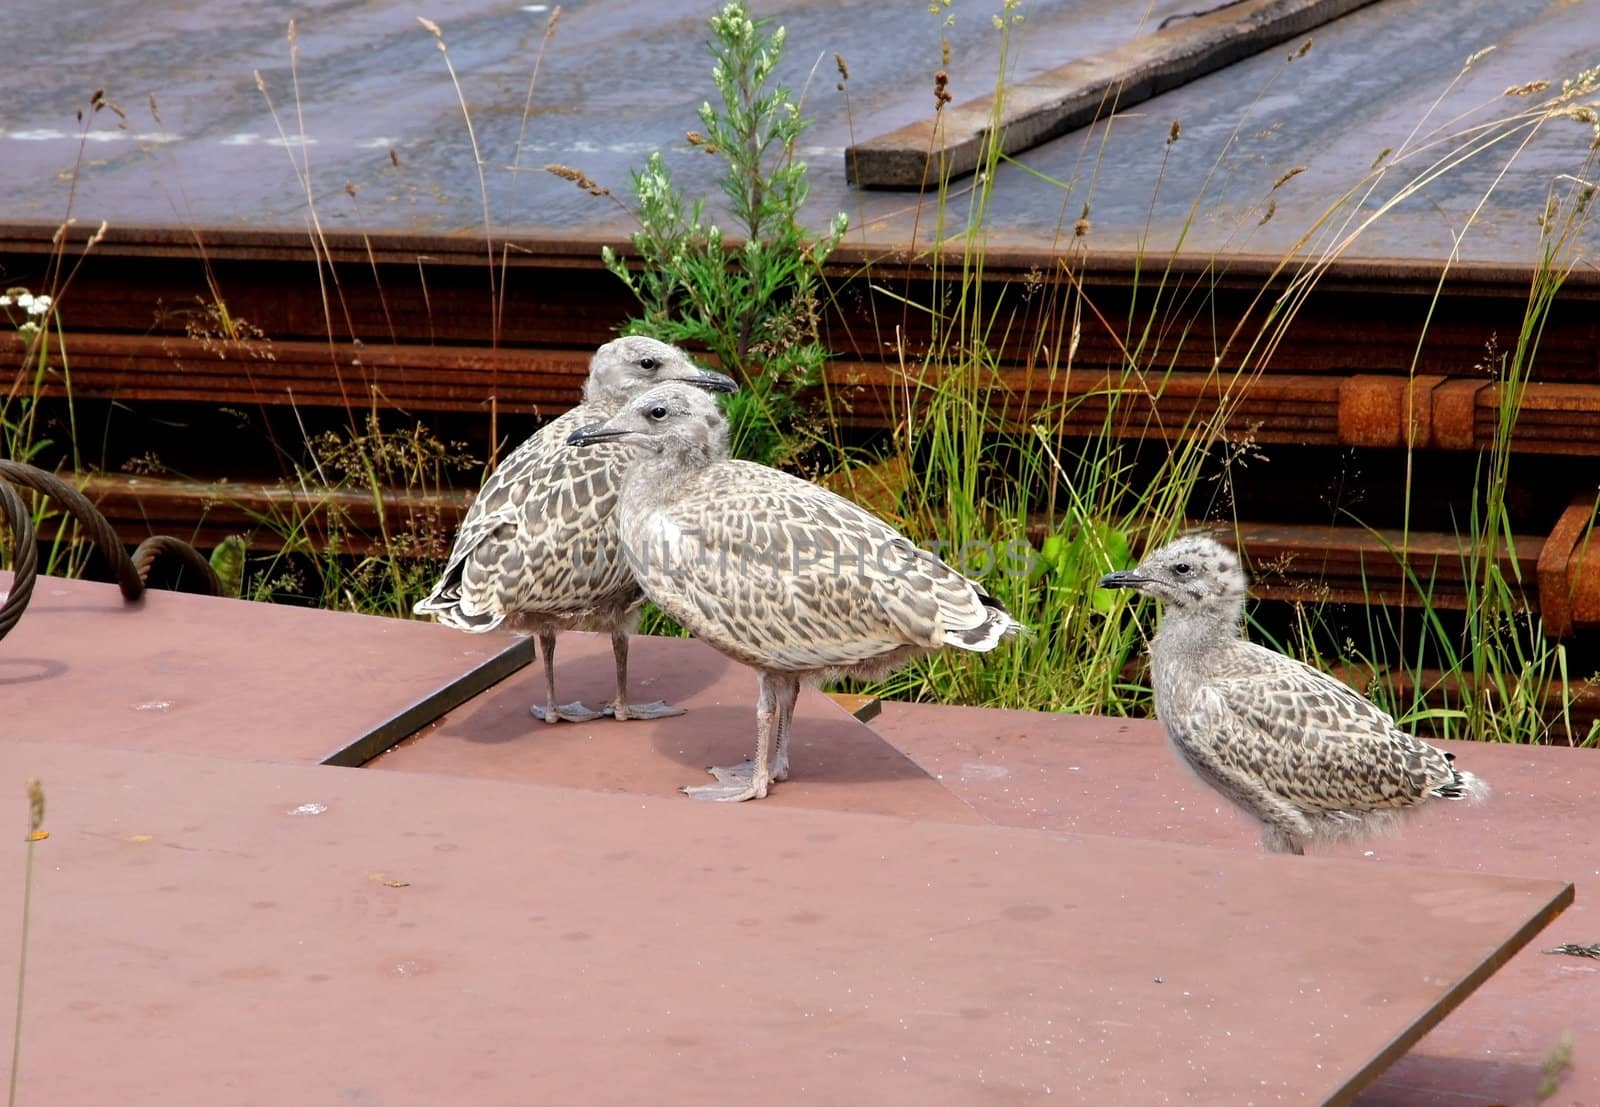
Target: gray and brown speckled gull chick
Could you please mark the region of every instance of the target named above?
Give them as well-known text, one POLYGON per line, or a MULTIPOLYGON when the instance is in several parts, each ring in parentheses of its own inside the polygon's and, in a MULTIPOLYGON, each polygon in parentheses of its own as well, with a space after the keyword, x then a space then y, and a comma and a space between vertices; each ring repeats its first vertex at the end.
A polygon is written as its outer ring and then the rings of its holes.
POLYGON ((441 623, 470 632, 486 632, 506 621, 537 635, 544 662, 547 702, 530 709, 542 721, 590 721, 601 714, 575 702, 560 706, 556 693, 554 654, 557 632, 568 629, 606 630, 611 634, 616 671, 616 698, 607 710, 619 719, 658 718, 683 713, 663 703, 627 703, 628 636, 636 625, 644 596, 620 553, 614 509, 622 478, 635 448, 621 441, 590 450, 572 449, 566 440, 574 430, 614 414, 632 397, 665 381, 679 381, 713 391, 734 392, 738 385, 729 377, 699 369, 681 349, 645 337, 623 337, 601 346, 592 358, 581 404, 540 428, 490 474, 461 524, 446 568, 431 593, 413 607, 416 614, 433 614, 441 623))
POLYGON ((623 547, 647 596, 690 631, 724 654, 757 670, 759 682, 756 753, 750 764, 710 769, 718 783, 682 789, 694 798, 729 801, 765 798, 771 784, 789 777, 789 727, 800 686, 846 675, 872 677, 885 673, 917 655, 948 646, 984 653, 1022 629, 981 587, 855 504, 804 480, 762 465, 720 458, 713 444, 725 433, 723 418, 712 398, 680 385, 662 385, 631 401, 618 415, 572 434, 572 443, 589 447, 622 439, 641 444, 624 481, 617 511, 623 547))
POLYGON ((1241 621, 1248 581, 1234 552, 1208 537, 1187 535, 1149 554, 1137 568, 1105 575, 1100 587, 1130 588, 1165 602, 1159 630, 1149 646, 1157 714, 1181 761, 1202 780, 1263 825, 1262 844, 1269 851, 1299 854, 1312 842, 1353 837, 1389 828, 1399 814, 1434 799, 1482 800, 1489 790, 1479 778, 1456 769, 1449 754, 1398 728, 1392 718, 1349 687, 1313 667, 1243 639, 1241 621))

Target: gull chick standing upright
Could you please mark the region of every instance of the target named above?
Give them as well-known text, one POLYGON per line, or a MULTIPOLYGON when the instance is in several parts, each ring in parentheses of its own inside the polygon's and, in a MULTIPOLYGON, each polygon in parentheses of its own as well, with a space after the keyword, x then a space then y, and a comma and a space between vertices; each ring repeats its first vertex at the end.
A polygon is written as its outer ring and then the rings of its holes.
POLYGON ((1240 626, 1248 582, 1233 551, 1206 536, 1185 536, 1149 554, 1137 568, 1104 576, 1100 587, 1133 589, 1165 602, 1159 631, 1150 644, 1150 668, 1158 716, 1182 762, 1202 780, 1262 824, 1262 844, 1268 851, 1301 854, 1307 844, 1383 830, 1401 813, 1434 799, 1481 800, 1489 790, 1479 778, 1453 768, 1453 756, 1398 728, 1392 718, 1349 687, 1306 664, 1243 639, 1240 626))
POLYGON ((652 339, 633 335, 604 344, 592 358, 582 403, 544 426, 520 446, 489 476, 462 522, 446 568, 431 593, 413 607, 416 614, 431 614, 446 625, 472 632, 487 632, 506 620, 537 635, 544 662, 547 703, 531 707, 532 715, 546 722, 592 720, 601 714, 577 703, 558 704, 553 655, 557 633, 565 629, 606 630, 611 634, 616 672, 616 698, 608 709, 619 720, 677 715, 683 710, 663 703, 629 704, 626 697, 628 637, 637 623, 644 596, 620 553, 614 509, 622 476, 634 450, 625 442, 587 451, 572 449, 566 440, 573 431, 619 411, 629 398, 665 381, 678 381, 716 392, 738 391, 732 378, 698 368, 682 350, 652 339))
POLYGON ((612 419, 574 432, 572 443, 589 447, 617 440, 637 442, 637 454, 624 482, 618 508, 622 544, 647 596, 683 626, 729 657, 755 669, 759 679, 756 755, 749 764, 711 769, 718 783, 682 789, 694 798, 727 801, 765 798, 771 783, 789 777, 789 728, 800 686, 846 675, 872 677, 892 670, 919 654, 947 647, 984 653, 1022 629, 980 586, 853 503, 807 481, 762 465, 721 459, 715 446, 726 434, 724 419, 712 398, 680 385, 663 385, 633 400, 612 419))

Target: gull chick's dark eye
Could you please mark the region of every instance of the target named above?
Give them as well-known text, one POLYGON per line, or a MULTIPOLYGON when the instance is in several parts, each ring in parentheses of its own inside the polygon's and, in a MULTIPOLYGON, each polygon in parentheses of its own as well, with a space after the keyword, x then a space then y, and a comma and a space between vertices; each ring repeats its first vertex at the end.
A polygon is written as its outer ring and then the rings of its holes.
POLYGON ((1191 566, 1186 562, 1179 562, 1174 565, 1174 572, 1180 575, 1187 575, 1191 570, 1191 566))
POLYGON ((663 405, 657 405, 650 409, 648 414, 651 419, 658 420, 666 418, 668 414, 668 410, 663 405))
POLYGON ((648 371, 654 370, 658 367, 659 363, 658 359, 651 357, 643 357, 638 363, 641 368, 648 371))

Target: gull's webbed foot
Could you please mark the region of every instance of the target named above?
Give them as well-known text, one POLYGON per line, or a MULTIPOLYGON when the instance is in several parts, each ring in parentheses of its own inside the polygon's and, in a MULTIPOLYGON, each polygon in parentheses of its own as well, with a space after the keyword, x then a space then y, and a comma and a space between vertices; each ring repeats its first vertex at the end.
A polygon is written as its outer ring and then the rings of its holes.
POLYGON ((712 767, 707 770, 717 779, 718 783, 713 785, 685 786, 679 790, 694 799, 722 802, 737 802, 765 798, 768 793, 770 781, 764 772, 758 778, 753 762, 744 762, 739 765, 726 767, 712 767))
POLYGON ((579 723, 592 721, 601 717, 601 712, 590 709, 580 702, 573 702, 555 708, 552 713, 550 707, 536 704, 530 707, 530 713, 542 722, 549 723, 564 721, 579 723))
POLYGON ((661 700, 638 704, 629 704, 607 703, 602 713, 615 718, 619 721, 636 720, 651 720, 678 716, 686 713, 684 708, 671 705, 661 700))

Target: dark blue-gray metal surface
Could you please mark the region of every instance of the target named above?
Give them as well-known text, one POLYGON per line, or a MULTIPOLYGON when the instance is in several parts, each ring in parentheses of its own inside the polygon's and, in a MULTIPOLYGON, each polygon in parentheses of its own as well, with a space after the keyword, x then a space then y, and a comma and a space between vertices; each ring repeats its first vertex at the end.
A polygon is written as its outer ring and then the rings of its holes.
MULTIPOLYGON (((409 3, 323 1, 297 5, 296 43, 287 41, 285 8, 262 0, 173 3, 119 0, 86 17, 76 4, 38 7, 0 32, 7 64, 0 76, 0 221, 54 224, 69 212, 84 224, 307 228, 310 210, 301 160, 324 228, 481 234, 485 209, 469 135, 445 59, 409 3), (124 127, 109 108, 73 118, 99 86, 127 113, 124 127)), ((1594 0, 1505 0, 1489 5, 1382 0, 1318 30, 1310 53, 1291 64, 1280 47, 1134 107, 1110 124, 1052 141, 997 172, 990 221, 994 243, 1049 249, 1091 202, 1094 248, 1166 250, 1186 235, 1186 250, 1276 254, 1289 249, 1386 149, 1532 106, 1538 98, 1504 97, 1506 87, 1569 76, 1600 58, 1600 13, 1594 0), (1458 81, 1465 58, 1494 46, 1458 81), (1182 120, 1182 139, 1168 149, 1171 121, 1182 120), (1304 170, 1274 192, 1273 182, 1300 165, 1304 170)), ((544 4, 467 0, 423 10, 440 24, 481 151, 491 225, 497 234, 575 237, 627 234, 633 218, 613 199, 593 197, 543 171, 547 162, 573 165, 627 201, 628 175, 657 147, 689 191, 714 197, 717 160, 686 145, 699 103, 713 93, 705 44, 712 3, 589 0, 566 4, 524 106, 550 15, 544 4)), ((755 11, 789 28, 785 77, 815 121, 803 140, 814 183, 807 219, 818 227, 841 209, 876 242, 927 241, 937 225, 932 203, 912 195, 859 193, 845 185, 842 148, 932 112, 933 72, 946 67, 957 100, 988 93, 1001 64, 994 4, 954 3, 931 14, 926 0, 839 0, 823 3, 757 1, 755 11), (850 66, 843 93, 835 53, 850 66)), ((1554 120, 1520 152, 1459 245, 1462 258, 1515 263, 1534 260, 1545 196, 1559 174, 1580 171, 1594 131, 1578 121, 1554 120)), ((1020 76, 1132 39, 1167 15, 1206 4, 1164 0, 1148 9, 1111 0, 1039 0, 1021 5, 1005 63, 1020 76)), ((1355 256, 1444 258, 1517 145, 1509 141, 1430 184, 1357 238, 1355 256)), ((1395 192, 1432 158, 1401 162, 1380 182, 1368 206, 1395 192)), ((967 218, 969 182, 957 185, 946 230, 967 218)))

